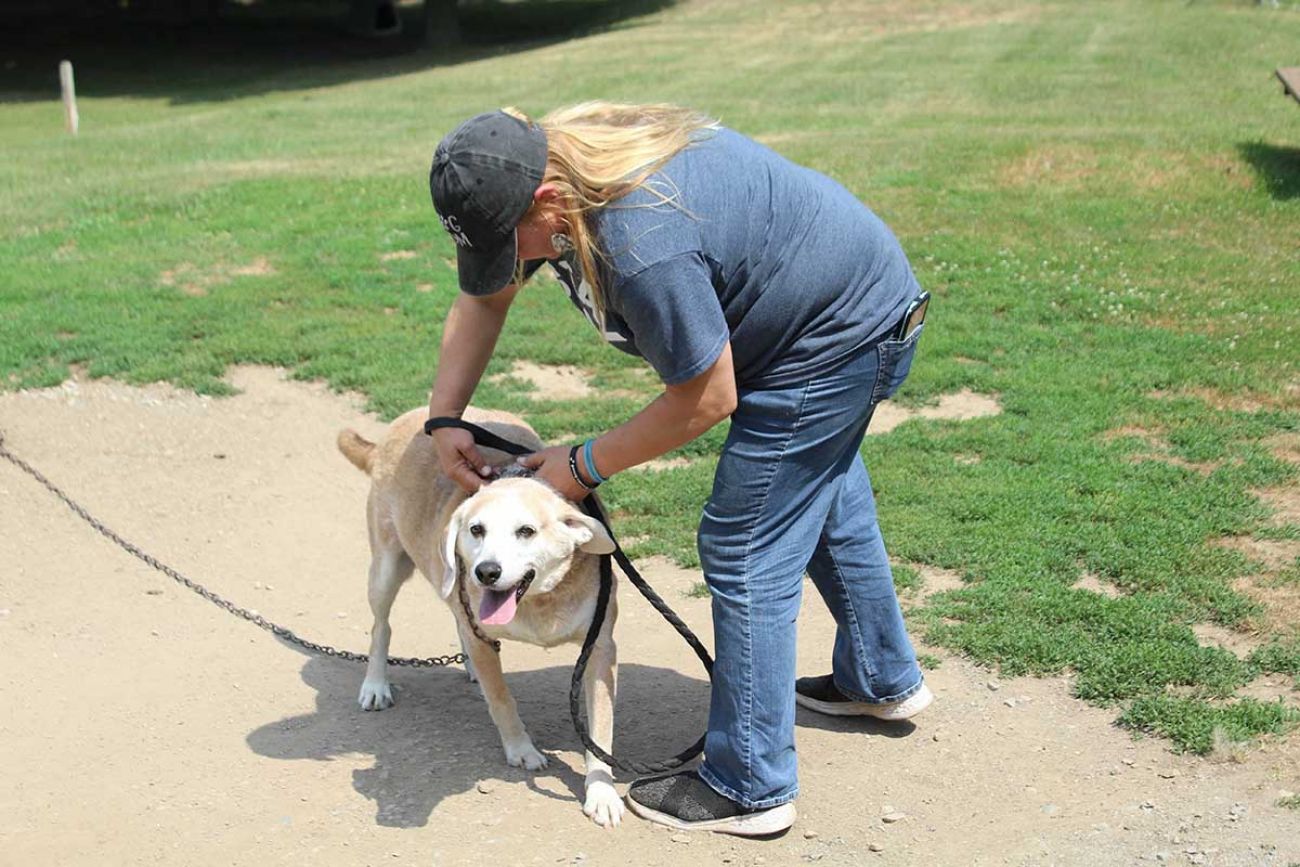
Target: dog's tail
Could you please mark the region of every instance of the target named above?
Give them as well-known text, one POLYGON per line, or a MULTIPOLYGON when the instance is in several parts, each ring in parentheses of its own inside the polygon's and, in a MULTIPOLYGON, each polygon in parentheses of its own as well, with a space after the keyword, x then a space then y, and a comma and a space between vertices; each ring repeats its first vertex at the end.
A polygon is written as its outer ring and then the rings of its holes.
POLYGON ((348 428, 340 431, 337 438, 337 446, 346 458, 359 469, 368 474, 371 472, 374 452, 376 448, 375 444, 365 439, 352 429, 348 428))

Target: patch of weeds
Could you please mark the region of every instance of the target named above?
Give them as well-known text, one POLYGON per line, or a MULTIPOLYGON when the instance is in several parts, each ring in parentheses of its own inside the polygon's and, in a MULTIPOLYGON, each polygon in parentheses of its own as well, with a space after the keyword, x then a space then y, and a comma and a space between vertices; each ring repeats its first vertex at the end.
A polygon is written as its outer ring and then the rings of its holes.
POLYGON ((1300 637, 1289 640, 1275 639, 1268 644, 1256 649, 1250 656, 1248 662, 1260 672, 1287 674, 1297 677, 1297 688, 1300 688, 1300 637))
POLYGON ((1261 582, 1263 586, 1273 588, 1300 584, 1300 557, 1297 557, 1294 562, 1266 578, 1261 582))
POLYGON ((914 594, 920 591, 924 583, 917 569, 909 564, 899 563, 890 565, 896 590, 900 595, 907 594, 914 594))
POLYGON ((1288 524, 1280 524, 1276 525, 1262 525, 1252 530, 1251 535, 1257 539, 1277 541, 1295 540, 1300 539, 1300 525, 1288 524))
POLYGON ((939 618, 925 620, 927 641, 957 648, 981 661, 998 664, 1006 674, 1056 674, 1070 667, 1076 671, 1075 695, 1102 705, 1161 692, 1166 685, 1194 686, 1212 696, 1226 696, 1251 679, 1252 669, 1222 648, 1200 646, 1190 629, 1178 621, 1187 604, 1169 594, 1148 594, 1113 599, 1095 594, 1075 592, 1063 584, 1044 587, 991 580, 943 595, 926 607, 939 618))
POLYGON ((1300 794, 1278 799, 1274 804, 1279 807, 1296 810, 1300 810, 1300 794))
POLYGON ((694 583, 690 589, 685 591, 684 595, 690 598, 709 598, 711 594, 706 583, 702 581, 699 581, 694 583))
POLYGON ((1269 703, 1248 699, 1226 706, 1213 706, 1197 700, 1160 695, 1137 700, 1119 717, 1118 724, 1138 730, 1157 733, 1172 740, 1177 750, 1207 755, 1215 748, 1216 742, 1243 742, 1263 734, 1281 734, 1293 728, 1300 720, 1300 713, 1279 702, 1269 703))
POLYGON ((917 655, 917 661, 921 668, 928 671, 936 670, 942 666, 942 659, 932 654, 922 653, 917 655))

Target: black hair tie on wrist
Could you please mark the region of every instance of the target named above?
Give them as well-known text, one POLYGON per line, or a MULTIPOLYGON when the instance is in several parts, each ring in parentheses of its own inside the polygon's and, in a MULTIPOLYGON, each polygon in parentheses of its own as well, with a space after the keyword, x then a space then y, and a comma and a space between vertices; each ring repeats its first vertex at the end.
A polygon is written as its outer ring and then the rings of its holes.
POLYGON ((579 474, 577 458, 581 446, 575 446, 570 450, 568 462, 571 474, 575 481, 582 487, 585 492, 589 494, 594 492, 597 487, 588 484, 579 474))

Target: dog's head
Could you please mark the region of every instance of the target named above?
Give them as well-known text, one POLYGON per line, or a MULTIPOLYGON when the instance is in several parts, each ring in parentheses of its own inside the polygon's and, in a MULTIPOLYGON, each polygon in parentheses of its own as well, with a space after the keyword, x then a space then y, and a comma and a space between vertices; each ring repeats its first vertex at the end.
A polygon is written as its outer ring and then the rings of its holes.
POLYGON ((482 623, 500 625, 511 622, 525 593, 541 594, 552 591, 571 568, 574 554, 578 550, 594 554, 608 554, 614 550, 614 542, 600 522, 588 516, 543 483, 531 479, 509 478, 487 485, 456 508, 447 526, 442 550, 446 569, 441 590, 444 598, 450 597, 462 567, 464 580, 477 582, 484 591, 478 615, 482 623))

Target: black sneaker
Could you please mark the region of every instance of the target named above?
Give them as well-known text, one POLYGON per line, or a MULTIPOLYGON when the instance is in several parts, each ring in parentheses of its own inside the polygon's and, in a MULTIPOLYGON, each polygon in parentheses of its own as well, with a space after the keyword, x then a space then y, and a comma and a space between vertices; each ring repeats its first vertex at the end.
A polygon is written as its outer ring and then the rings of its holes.
POLYGON ((667 776, 644 778, 633 783, 628 790, 627 799, 633 812, 645 819, 679 830, 706 830, 745 836, 763 836, 786 830, 793 825, 796 815, 794 804, 790 802, 769 808, 746 808, 720 795, 701 779, 695 770, 678 772, 667 776))
POLYGON ((933 695, 924 683, 914 694, 900 701, 887 703, 870 703, 857 701, 842 694, 834 684, 832 674, 823 676, 799 678, 796 682, 796 703, 800 706, 829 715, 846 716, 870 716, 885 720, 905 720, 921 712, 933 702, 933 695))

